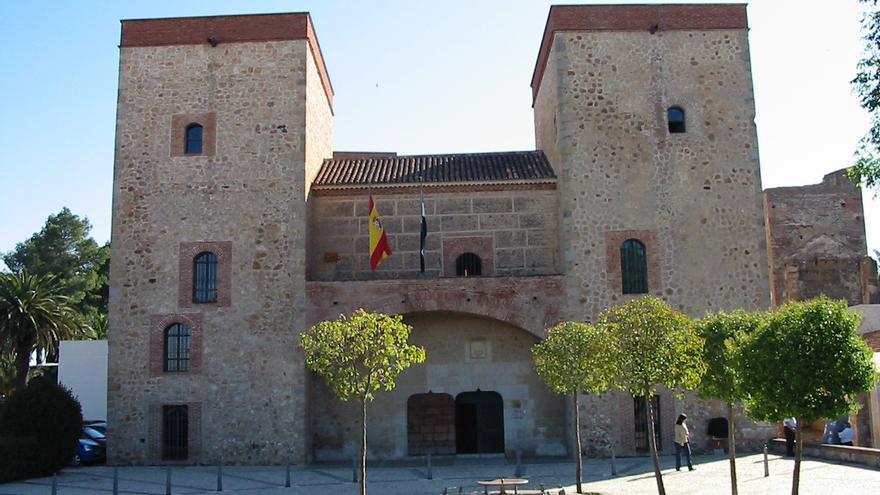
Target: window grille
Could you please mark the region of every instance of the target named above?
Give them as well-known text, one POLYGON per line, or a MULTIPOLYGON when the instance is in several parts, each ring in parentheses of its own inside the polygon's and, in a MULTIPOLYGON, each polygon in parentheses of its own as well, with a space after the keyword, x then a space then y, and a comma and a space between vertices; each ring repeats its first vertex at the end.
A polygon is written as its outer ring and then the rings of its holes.
POLYGON ((685 133, 686 131, 685 111, 679 107, 670 107, 667 111, 668 129, 670 133, 685 133))
POLYGON ((642 294, 648 292, 647 268, 647 259, 645 245, 636 239, 630 239, 622 243, 620 250, 620 254, 622 285, 622 290, 623 294, 642 294))
POLYGON ((190 332, 188 328, 184 325, 176 323, 166 328, 164 335, 164 371, 169 372, 184 372, 189 371, 190 332))
POLYGON ((481 276, 481 261, 480 257, 473 253, 465 253, 456 258, 456 275, 465 277, 474 276, 481 276))
POLYGON ((190 124, 185 131, 185 148, 184 152, 187 154, 201 154, 203 150, 203 127, 198 124, 190 124))
POLYGON ((194 261, 193 278, 193 303, 210 303, 217 302, 217 278, 218 258, 214 253, 208 252, 203 252, 195 257, 194 261))
POLYGON ((188 457, 188 406, 184 405, 173 405, 171 406, 163 406, 163 425, 162 460, 186 460, 188 457))

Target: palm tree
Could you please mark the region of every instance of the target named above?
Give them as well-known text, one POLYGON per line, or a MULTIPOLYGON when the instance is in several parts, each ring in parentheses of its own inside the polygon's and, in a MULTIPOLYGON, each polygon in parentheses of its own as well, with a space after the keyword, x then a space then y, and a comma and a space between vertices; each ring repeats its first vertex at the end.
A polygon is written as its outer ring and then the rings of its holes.
POLYGON ((0 354, 10 352, 14 355, 15 365, 15 387, 18 391, 25 386, 29 369, 31 353, 36 349, 49 349, 56 348, 60 340, 77 336, 84 332, 75 323, 75 313, 69 304, 68 297, 62 294, 63 289, 53 275, 34 275, 25 270, 14 273, 0 273, 0 354))

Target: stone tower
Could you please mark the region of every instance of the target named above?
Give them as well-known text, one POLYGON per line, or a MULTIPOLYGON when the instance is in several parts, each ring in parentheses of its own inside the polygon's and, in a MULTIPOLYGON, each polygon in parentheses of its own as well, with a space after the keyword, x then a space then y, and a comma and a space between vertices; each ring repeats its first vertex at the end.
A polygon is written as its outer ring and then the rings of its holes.
POLYGON ((188 463, 216 462, 272 463, 292 456, 294 461, 306 460, 306 377, 302 357, 295 349, 296 338, 304 323, 307 192, 323 160, 331 156, 332 90, 309 14, 288 14, 139 20, 122 21, 113 208, 108 416, 110 463, 145 463, 184 456, 188 463), (190 354, 179 354, 177 345, 186 342, 190 354))
MULTIPOLYGON (((768 269, 745 5, 601 5, 551 7, 532 82, 537 148, 544 151, 559 178, 559 253, 566 284, 563 319, 595 321, 599 311, 644 293, 657 295, 691 316, 699 317, 711 310, 766 309, 769 305, 768 269), (645 288, 628 295, 622 285, 622 258, 631 239, 640 242, 647 257, 645 288)), ((594 417, 620 418, 615 429, 624 448, 632 439, 633 398, 623 397, 616 404, 609 400, 594 417)), ((674 402, 660 397, 661 419, 672 424, 674 402)), ((671 427, 662 432, 666 445, 671 445, 671 427)))

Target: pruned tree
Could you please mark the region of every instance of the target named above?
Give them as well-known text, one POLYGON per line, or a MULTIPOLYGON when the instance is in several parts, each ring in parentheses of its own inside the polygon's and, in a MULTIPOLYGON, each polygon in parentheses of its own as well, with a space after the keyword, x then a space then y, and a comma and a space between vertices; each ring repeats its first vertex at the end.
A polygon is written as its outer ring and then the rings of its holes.
POLYGON ((361 407, 361 426, 359 478, 360 495, 366 495, 367 403, 373 401, 376 393, 381 390, 390 391, 395 387, 397 377, 407 368, 426 359, 424 348, 407 344, 412 328, 404 323, 400 315, 391 316, 380 313, 371 313, 359 308, 348 317, 341 315, 336 321, 323 321, 307 330, 301 337, 300 344, 304 351, 307 367, 324 379, 331 390, 343 401, 357 400, 361 407))
POLYGON ((646 398, 650 452, 659 494, 666 495, 657 453, 652 399, 661 385, 670 389, 691 390, 696 388, 705 369, 702 357, 703 341, 696 331, 693 320, 684 314, 671 308, 661 299, 651 296, 645 296, 603 311, 599 324, 611 335, 619 357, 619 372, 616 382, 616 386, 634 396, 642 396, 646 398))
POLYGON ((606 328, 578 322, 563 322, 547 330, 544 340, 532 347, 535 370, 555 393, 572 394, 574 406, 574 428, 577 493, 583 493, 582 489, 583 467, 581 454, 580 419, 578 400, 579 392, 602 394, 608 390, 617 373, 617 355, 614 346, 608 346, 611 341, 606 328))
POLYGON ((793 417, 797 419, 795 458, 791 495, 798 495, 802 449, 802 426, 824 418, 835 417, 857 411, 857 394, 873 389, 876 376, 871 350, 857 333, 860 316, 847 310, 846 301, 832 301, 824 296, 810 301, 789 303, 769 315, 767 321, 754 336, 746 341, 740 352, 742 385, 745 392, 744 404, 748 415, 755 420, 776 422, 786 417, 793 417))
POLYGON ((766 317, 765 313, 738 311, 708 315, 698 322, 697 328, 705 343, 703 355, 707 368, 699 387, 699 395, 704 398, 717 399, 724 401, 727 407, 729 456, 732 495, 737 495, 736 455, 735 440, 735 404, 743 399, 743 395, 738 356, 739 348, 747 337, 755 334, 766 317))

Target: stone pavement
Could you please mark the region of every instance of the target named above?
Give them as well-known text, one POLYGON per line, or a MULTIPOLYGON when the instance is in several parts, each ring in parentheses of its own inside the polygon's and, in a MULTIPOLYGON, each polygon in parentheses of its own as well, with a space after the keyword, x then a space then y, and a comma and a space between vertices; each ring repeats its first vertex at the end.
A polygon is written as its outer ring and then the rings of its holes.
MULTIPOLYGON (((514 475, 514 466, 500 458, 478 459, 435 459, 432 480, 426 480, 426 466, 412 463, 368 467, 368 493, 375 495, 442 494, 444 487, 463 487, 463 493, 482 493, 476 480, 514 475)), ((352 467, 337 465, 312 465, 292 468, 292 486, 284 489, 285 471, 284 466, 228 466, 223 469, 223 487, 225 493, 270 495, 321 494, 345 495, 357 493, 357 484, 352 483, 352 467)), ((805 459, 802 465, 801 494, 880 494, 880 470, 859 466, 805 459)), ((623 458, 617 460, 618 477, 610 476, 611 464, 609 459, 587 459, 585 463, 586 482, 585 491, 616 495, 656 493, 656 485, 648 458, 623 458)), ((695 456, 696 472, 674 471, 674 457, 664 455, 660 460, 668 494, 702 494, 721 495, 729 493, 728 463, 726 457, 695 456)), ((793 460, 770 455, 770 477, 764 478, 762 456, 755 454, 737 458, 740 495, 788 494, 790 490, 793 460)), ((112 494, 113 467, 90 466, 64 469, 57 477, 58 495, 112 494)), ((525 475, 530 481, 529 488, 553 487, 556 495, 561 485, 569 495, 574 493, 573 479, 574 465, 570 462, 536 460, 524 462, 525 475)), ((163 495, 165 491, 166 468, 161 467, 119 467, 119 494, 163 495)), ((172 493, 183 495, 216 493, 217 469, 210 466, 172 468, 172 493)), ((0 485, 0 495, 47 495, 51 493, 52 477, 0 485)))

